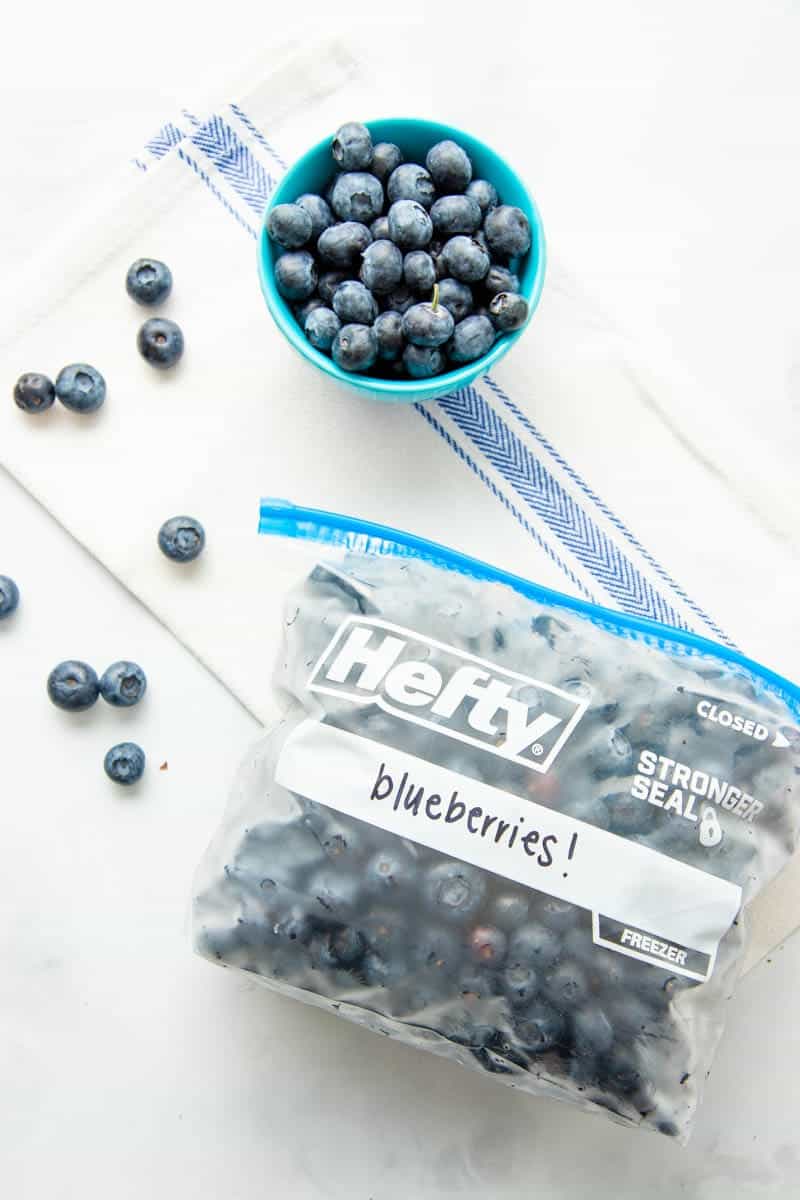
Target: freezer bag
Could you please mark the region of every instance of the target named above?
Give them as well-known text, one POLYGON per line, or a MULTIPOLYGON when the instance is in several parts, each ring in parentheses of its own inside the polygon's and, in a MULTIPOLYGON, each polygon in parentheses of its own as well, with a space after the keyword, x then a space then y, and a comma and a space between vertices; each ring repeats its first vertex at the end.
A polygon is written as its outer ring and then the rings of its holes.
POLYGON ((556 1098, 685 1140, 721 1031, 744 944, 743 906, 780 870, 797 845, 800 689, 731 650, 691 634, 564 596, 461 554, 380 525, 269 500, 261 507, 261 533, 272 535, 266 588, 285 585, 282 645, 274 681, 285 715, 245 758, 223 821, 197 872, 194 903, 195 948, 216 963, 248 972, 268 986, 537 1094, 556 1098))

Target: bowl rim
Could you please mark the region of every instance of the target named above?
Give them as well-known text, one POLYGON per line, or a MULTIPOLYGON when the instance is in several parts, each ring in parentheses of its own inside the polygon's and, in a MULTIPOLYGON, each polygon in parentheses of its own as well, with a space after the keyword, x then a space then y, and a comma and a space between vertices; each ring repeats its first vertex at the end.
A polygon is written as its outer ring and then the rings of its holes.
POLYGON ((383 395, 387 398, 420 399, 434 388, 442 395, 459 389, 486 372, 509 351, 528 326, 540 301, 546 270, 547 253, 543 225, 537 204, 526 182, 497 151, 477 137, 448 124, 421 118, 383 117, 362 122, 370 131, 380 133, 381 127, 404 125, 416 129, 428 129, 435 138, 462 138, 477 145, 515 177, 525 194, 531 210, 532 243, 539 245, 539 253, 536 271, 526 296, 529 306, 528 316, 522 327, 499 339, 485 355, 444 374, 421 379, 395 379, 343 371, 330 357, 313 347, 306 337, 288 303, 278 292, 269 255, 270 246, 267 223, 269 213, 277 204, 286 203, 285 192, 292 191, 291 180, 310 157, 317 155, 329 146, 330 136, 319 140, 294 161, 277 183, 263 211, 257 242, 258 272, 262 292, 269 310, 280 330, 298 353, 333 379, 367 393, 383 395))

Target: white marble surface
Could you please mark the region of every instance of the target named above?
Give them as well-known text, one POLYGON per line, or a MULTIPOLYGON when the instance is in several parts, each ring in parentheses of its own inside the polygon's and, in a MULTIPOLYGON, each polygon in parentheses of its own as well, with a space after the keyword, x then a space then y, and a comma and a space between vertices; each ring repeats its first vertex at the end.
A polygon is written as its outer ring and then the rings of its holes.
MULTIPOLYGON (((191 869, 215 822, 232 768, 257 727, 235 702, 152 618, 9 480, 0 476, 0 567, 24 580, 24 605, 13 624, 0 629, 6 684, 3 706, 0 909, 2 915, 0 1171, 10 1194, 24 1198, 170 1196, 331 1198, 584 1196, 725 1198, 800 1195, 800 1153, 793 1096, 800 1058, 793 1020, 793 995, 800 979, 800 942, 795 938, 741 984, 692 1143, 687 1151, 509 1091, 227 977, 188 954, 186 909, 191 869), (125 654, 145 662, 154 684, 143 710, 122 715, 98 709, 76 724, 45 704, 41 683, 52 662, 69 654, 103 662, 125 654), (154 769, 136 800, 118 796, 99 770, 104 748, 129 733, 147 743, 154 769)), ((796 61, 800 16, 793 5, 675 4, 655 10, 631 3, 508 6, 497 37, 486 36, 486 6, 466 6, 464 32, 432 17, 414 33, 415 56, 396 52, 388 12, 345 5, 356 52, 368 47, 398 88, 398 110, 410 111, 409 91, 429 105, 472 73, 498 121, 524 85, 541 166, 536 189, 563 258, 622 325, 668 343, 702 382, 711 419, 743 428, 741 445, 762 444, 772 476, 788 469, 799 447, 800 339, 795 280, 800 256, 796 61)), ((0 260, 8 271, 91 189, 93 178, 133 151, 167 112, 223 79, 256 42, 267 56, 275 21, 267 6, 228 6, 231 21, 188 21, 178 6, 139 4, 123 37, 111 37, 100 4, 16 9, 0 53, 6 123, 0 177, 0 260)), ((330 6, 308 4, 311 19, 330 20, 330 6)))

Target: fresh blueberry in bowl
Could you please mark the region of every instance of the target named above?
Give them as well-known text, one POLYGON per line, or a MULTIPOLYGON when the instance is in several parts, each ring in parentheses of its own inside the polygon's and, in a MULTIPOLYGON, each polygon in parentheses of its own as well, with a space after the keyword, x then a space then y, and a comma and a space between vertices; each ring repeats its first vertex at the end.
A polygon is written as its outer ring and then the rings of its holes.
POLYGON ((389 362, 395 361, 401 357, 405 344, 402 325, 403 319, 399 312, 392 310, 387 310, 378 315, 373 325, 377 340, 377 350, 379 358, 389 362))
POLYGON ((407 340, 415 345, 423 347, 435 347, 443 345, 453 335, 454 327, 453 317, 449 310, 439 303, 437 294, 431 303, 418 303, 409 308, 403 318, 403 333, 407 340))
POLYGON ((376 218, 369 227, 373 240, 390 240, 388 217, 383 214, 376 218))
POLYGON ((464 190, 466 195, 477 202, 484 217, 490 209, 497 207, 499 203, 498 191, 491 182, 485 179, 473 179, 464 190))
POLYGON ((64 367, 59 373, 55 382, 55 394, 59 401, 70 411, 83 415, 94 413, 104 404, 106 392, 106 385, 102 374, 94 367, 85 363, 77 363, 64 367))
POLYGON ((0 575, 0 620, 10 617, 17 609, 19 602, 19 590, 17 585, 14 580, 9 577, 4 575, 0 575))
POLYGON ((501 333, 505 333, 521 328, 527 319, 528 309, 528 304, 524 297, 516 293, 504 291, 496 294, 491 300, 489 306, 489 316, 496 330, 501 333))
MULTIPOLYGON (((335 267, 340 269, 349 267, 356 263, 372 240, 372 236, 367 226, 360 222, 347 221, 328 227, 320 236, 317 243, 317 250, 321 258, 335 267)), ((276 271, 281 259, 276 265, 276 271)), ((315 266, 311 260, 311 267, 315 266)))
POLYGON ((472 312, 474 305, 474 299, 472 291, 469 285, 453 278, 447 277, 439 281, 439 300, 442 305, 449 309, 456 323, 463 321, 472 312))
POLYGON ((80 660, 66 660, 55 666, 48 676, 47 687, 48 696, 54 705, 67 711, 84 711, 95 703, 99 694, 99 681, 96 673, 90 665, 80 660))
POLYGON ((464 148, 451 139, 445 139, 433 145, 426 155, 426 166, 438 191, 443 194, 464 192, 472 178, 472 163, 464 148))
POLYGON ((306 335, 313 346, 325 354, 330 352, 333 342, 341 327, 341 321, 335 311, 323 305, 314 309, 305 320, 304 327, 306 335))
POLYGON ((113 746, 104 757, 104 770, 109 779, 124 786, 131 786, 140 780, 144 772, 146 761, 144 751, 136 743, 124 742, 113 746))
POLYGON ((53 405, 55 398, 55 388, 53 382, 46 376, 37 372, 29 372, 20 376, 14 385, 13 396, 17 407, 28 413, 37 413, 45 411, 53 405))
POLYGON ((374 240, 363 252, 360 273, 361 280, 366 287, 377 294, 385 294, 390 292, 402 281, 404 270, 404 261, 402 251, 389 238, 374 240))
POLYGON ((376 332, 370 327, 362 324, 346 324, 339 330, 332 344, 332 356, 337 365, 349 372, 365 372, 373 366, 377 358, 378 348, 376 332))
POLYGON ((495 263, 490 268, 481 283, 483 290, 489 297, 493 297, 499 293, 506 292, 515 294, 519 293, 520 287, 519 277, 505 266, 495 263))
POLYGON ((268 220, 268 228, 270 236, 277 244, 287 250, 295 250, 305 245, 312 237, 314 223, 309 212, 298 203, 277 205, 270 212, 268 220))
POLYGON ((402 199, 393 203, 388 213, 388 221, 391 240, 403 250, 419 249, 424 247, 430 242, 433 232, 433 227, 430 215, 424 207, 416 201, 408 199, 402 199))
POLYGON ((403 154, 398 146, 389 142, 379 142, 374 146, 371 167, 372 172, 384 185, 392 173, 403 161, 403 154))
POLYGON ((334 185, 332 196, 332 208, 337 217, 343 221, 355 221, 368 225, 382 213, 384 202, 384 193, 382 184, 373 174, 366 172, 347 172, 340 175, 334 185))
POLYGON ((334 223, 335 219, 330 207, 323 197, 313 193, 307 193, 298 197, 296 204, 306 212, 311 220, 312 226, 309 240, 316 241, 324 230, 334 223))
MULTIPOLYGON (((277 286, 282 296, 290 301, 302 301, 312 297, 318 282, 317 268, 313 256, 308 252, 303 250, 283 253, 275 265, 275 278, 277 286)), ((320 240, 326 236, 324 232, 320 240)))
POLYGON ((427 295, 431 293, 436 282, 436 267, 433 259, 430 254, 423 250, 415 250, 407 253, 403 261, 403 277, 408 287, 415 293, 427 295))
POLYGON ((436 347, 424 347, 410 344, 405 347, 402 358, 406 373, 412 379, 428 379, 443 373, 447 365, 447 359, 442 350, 436 347))
POLYGON ((403 163, 394 170, 390 176, 386 188, 388 199, 391 204, 401 200, 412 200, 427 209, 431 207, 436 195, 435 185, 428 171, 417 163, 403 163))
POLYGON ((456 325, 450 342, 447 347, 447 352, 451 361, 458 363, 472 362, 486 354, 494 343, 496 333, 491 321, 484 315, 470 315, 456 325))
POLYGON ((502 205, 489 211, 484 222, 484 231, 490 251, 506 260, 525 255, 530 248, 532 236, 530 224, 524 212, 516 206, 502 205))
POLYGON ((367 127, 358 122, 347 122, 338 129, 331 145, 331 153, 337 165, 344 171, 353 171, 366 170, 370 167, 373 157, 373 140, 367 127))
POLYGON ((476 234, 484 217, 476 200, 465 195, 446 195, 437 199, 431 207, 430 214, 435 232, 439 237, 449 237, 456 234, 476 234))
POLYGON ((166 300, 172 290, 173 280, 169 267, 162 261, 151 258, 140 258, 133 262, 127 272, 125 284, 128 295, 137 303, 144 306, 153 306, 166 300))
POLYGON ((464 235, 458 235, 449 239, 445 244, 442 254, 444 263, 452 277, 467 283, 475 283, 487 276, 491 263, 489 253, 475 238, 464 235))
POLYGON ((164 555, 171 560, 181 563, 187 563, 197 558, 205 547, 206 536, 202 524, 193 517, 185 516, 176 516, 164 522, 158 533, 158 545, 164 555))
POLYGON ((105 701, 115 707, 130 707, 136 705, 144 696, 147 686, 146 674, 138 664, 125 660, 120 660, 108 667, 100 678, 99 683, 100 694, 105 701))
POLYGON ((356 324, 371 325, 378 314, 378 307, 372 292, 361 282, 354 280, 349 280, 341 283, 334 293, 333 300, 333 309, 342 324, 356 324))
MULTIPOLYGON (((154 317, 144 322, 137 335, 137 347, 144 360, 159 369, 167 369, 176 365, 182 356, 184 348, 183 334, 177 323, 166 318, 154 317)), ((297 295, 297 299, 304 298, 297 295)))

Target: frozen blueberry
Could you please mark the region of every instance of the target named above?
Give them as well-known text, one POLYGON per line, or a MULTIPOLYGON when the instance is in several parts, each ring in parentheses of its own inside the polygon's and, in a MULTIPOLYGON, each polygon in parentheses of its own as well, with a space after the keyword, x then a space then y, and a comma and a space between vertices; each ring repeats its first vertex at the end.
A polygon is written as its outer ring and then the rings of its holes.
POLYGON ((384 192, 380 182, 372 173, 360 172, 345 172, 336 179, 332 195, 332 207, 339 220, 360 222, 368 225, 381 214, 384 204, 384 192))
POLYGON ((449 275, 458 280, 468 283, 476 282, 484 278, 489 270, 490 258, 486 250, 476 240, 465 235, 457 235, 446 242, 442 254, 443 259, 449 275))
POLYGON ((279 918, 274 924, 272 932, 281 941, 306 945, 310 944, 314 930, 314 923, 309 913, 300 904, 294 904, 281 914, 279 918))
POLYGON ((549 928, 562 935, 575 926, 579 919, 579 910, 573 905, 557 897, 549 896, 542 896, 537 907, 537 915, 540 921, 549 928))
POLYGON ((403 353, 403 365, 408 376, 417 379, 429 378, 445 372, 447 364, 446 355, 437 347, 422 347, 411 344, 407 345, 403 353))
POLYGON ((387 185, 387 193, 390 204, 402 200, 409 200, 414 201, 429 210, 435 199, 435 188, 432 178, 426 169, 419 164, 405 163, 397 167, 389 177, 387 185))
POLYGON ((377 336, 371 327, 359 324, 348 324, 343 326, 337 334, 332 344, 332 356, 337 365, 344 370, 354 372, 366 372, 373 366, 377 357, 377 336))
POLYGON ((96 412, 105 401, 106 385, 103 376, 93 367, 83 362, 64 367, 59 373, 55 382, 55 393, 60 402, 71 411, 82 414, 96 412))
POLYGON ((385 184, 391 174, 403 161, 403 155, 398 146, 392 143, 381 142, 374 145, 371 169, 372 173, 377 176, 380 181, 385 184))
POLYGON ((333 302, 334 311, 342 323, 371 325, 378 313, 377 305, 372 292, 359 281, 350 280, 342 282, 334 293, 333 302))
POLYGON ((564 1018, 550 1005, 538 998, 532 1005, 523 1011, 514 1020, 514 1030, 521 1045, 531 1054, 543 1054, 560 1044, 564 1038, 565 1028, 564 1018))
POLYGON ((482 216, 478 202, 465 195, 446 195, 436 200, 430 211, 432 223, 437 234, 447 237, 456 234, 474 234, 480 227, 482 216))
POLYGON ((90 665, 78 660, 68 660, 59 664, 51 671, 47 681, 47 689, 50 700, 58 707, 70 711, 82 711, 92 706, 97 700, 99 693, 99 683, 96 673, 90 665))
POLYGON ((426 166, 438 190, 444 193, 463 193, 472 178, 472 164, 467 154, 458 144, 451 140, 444 140, 431 147, 426 156, 426 166))
POLYGON ((420 294, 430 294, 436 281, 436 270, 434 262, 430 254, 422 250, 415 250, 406 254, 403 263, 403 276, 408 287, 413 291, 420 294))
POLYGON ((108 667, 101 677, 99 683, 100 694, 106 702, 116 707, 129 707, 138 703, 145 694, 147 683, 144 671, 135 663, 129 661, 121 660, 108 667))
POLYGON ((618 1094, 625 1096, 632 1096, 640 1091, 646 1085, 643 1079, 637 1055, 632 1048, 625 1046, 615 1046, 603 1061, 604 1068, 603 1079, 606 1085, 618 1094))
POLYGON ((361 921, 359 927, 371 949, 385 958, 395 956, 407 946, 408 932, 405 918, 395 908, 381 907, 370 911, 361 921))
POLYGON ((373 325, 377 340, 379 358, 391 362, 398 360, 401 356, 405 345, 402 328, 402 317, 400 313, 388 309, 379 315, 373 325))
POLYGON ((507 958, 509 965, 526 965, 545 970, 552 966, 558 959, 560 951, 560 941, 555 932, 536 922, 529 922, 513 932, 510 938, 507 958))
POLYGON ((523 211, 514 206, 502 205, 488 211, 484 223, 484 229, 489 247, 493 255, 506 260, 525 254, 531 247, 531 231, 529 222, 523 211))
POLYGON ((298 204, 284 203, 273 207, 268 213, 267 226, 269 236, 286 250, 295 250, 305 245, 311 238, 314 224, 310 213, 298 204))
POLYGON ((128 742, 123 742, 111 748, 106 754, 104 760, 104 770, 109 779, 122 785, 128 786, 134 784, 142 777, 145 767, 145 755, 141 747, 134 743, 128 742))
POLYGON ((0 575, 0 620, 7 618, 17 609, 19 601, 19 591, 15 582, 9 577, 4 575, 0 575))
POLYGON ((373 146, 370 132, 363 124, 356 122, 348 122, 339 128, 332 141, 331 150, 334 160, 343 171, 357 171, 366 170, 370 167, 373 157, 373 146))
POLYGON ((468 184, 465 194, 477 202, 483 215, 499 205, 499 199, 497 191, 493 184, 484 179, 474 179, 468 184))
POLYGON ((332 923, 337 924, 348 920, 358 904, 361 887, 360 879, 355 874, 333 868, 328 864, 313 875, 307 885, 306 890, 311 901, 310 912, 316 921, 326 927, 332 923))
POLYGON ((492 901, 490 910, 493 923, 507 932, 512 931, 523 925, 527 919, 529 908, 529 900, 520 892, 507 892, 496 895, 492 901))
POLYGON ((365 286, 375 293, 384 294, 391 292, 395 286, 399 284, 403 276, 403 256, 399 248, 389 239, 380 239, 368 245, 363 254, 360 277, 365 286))
POLYGON ((205 546, 206 535, 202 523, 189 516, 176 516, 164 522, 158 533, 158 545, 165 556, 176 562, 185 563, 196 559, 205 546))
POLYGON ((384 310, 397 312, 403 315, 412 305, 416 303, 416 299, 407 286, 404 283, 400 284, 384 297, 382 297, 384 310))
POLYGON ((605 779, 613 775, 626 774, 630 768, 633 760, 633 749, 625 734, 619 729, 614 728, 604 732, 601 738, 589 751, 588 762, 596 779, 605 779))
POLYGON ((20 376, 16 382, 13 392, 14 401, 19 408, 28 413, 35 413, 44 411, 53 405, 55 397, 55 388, 53 382, 45 375, 33 371, 20 376))
POLYGON ((381 215, 374 220, 370 226, 370 230, 373 240, 389 240, 390 236, 388 217, 385 215, 381 215))
POLYGON ((346 279, 353 278, 353 274, 351 270, 337 270, 324 272, 319 278, 318 289, 319 296, 325 306, 331 308, 334 293, 339 284, 346 279))
POLYGON ((436 303, 420 303, 410 307, 403 317, 403 332, 408 341, 417 346, 436 347, 444 344, 454 332, 454 320, 449 310, 439 303, 437 298, 436 303))
POLYGON ((521 294, 508 292, 500 292, 493 297, 489 305, 489 313, 491 321, 497 330, 502 333, 513 331, 524 325, 528 314, 528 302, 521 294))
POLYGON ((306 193, 297 198, 296 204, 307 213, 312 222, 311 239, 316 241, 324 230, 334 223, 334 218, 329 205, 323 197, 314 193, 306 193))
POLYGON ((454 974, 459 967, 462 957, 461 940, 449 929, 424 924, 411 945, 410 962, 412 969, 423 968, 443 974, 454 974))
POLYGON ((312 296, 311 298, 298 304, 294 308, 295 314, 301 327, 305 328, 305 323, 311 312, 318 308, 325 307, 325 302, 318 296, 312 296))
POLYGON ((470 930, 467 941, 469 951, 474 961, 479 965, 495 968, 502 964, 506 956, 508 942, 505 932, 493 925, 481 924, 470 930))
POLYGON ((520 283, 518 276, 505 267, 498 264, 492 264, 482 283, 483 290, 490 298, 502 292, 519 293, 520 283))
POLYGON ((524 1007, 530 1004, 538 990, 538 978, 535 970, 532 966, 512 965, 505 968, 502 974, 502 988, 513 1008, 524 1007))
POLYGON ((364 869, 365 886, 373 893, 387 897, 394 896, 412 886, 417 876, 417 865, 415 859, 399 844, 396 848, 381 849, 370 858, 364 869))
POLYGON ((331 959, 336 965, 345 967, 352 966, 363 958, 366 948, 366 942, 361 932, 349 925, 338 929, 332 930, 327 934, 328 948, 331 959))
POLYGON ((603 796, 602 802, 607 814, 607 827, 614 833, 625 837, 644 834, 651 830, 656 821, 658 811, 656 807, 631 795, 629 790, 603 796))
POLYGON ((500 981, 498 975, 493 971, 468 962, 465 968, 461 971, 458 981, 458 989, 462 995, 482 999, 492 997, 500 994, 500 981))
POLYGON ((145 306, 151 306, 166 300, 171 291, 173 282, 171 271, 164 262, 151 258, 140 258, 133 262, 127 273, 125 283, 127 293, 136 302, 145 306))
POLYGON ((473 361, 488 353, 494 343, 495 331, 488 317, 476 314, 467 317, 456 325, 451 340, 446 349, 449 357, 453 362, 464 363, 473 361))
POLYGON ((424 897, 429 908, 442 918, 456 922, 468 921, 477 911, 485 894, 485 877, 483 873, 470 865, 455 861, 445 861, 437 864, 428 871, 423 888, 424 897))
POLYGON ((585 1004, 589 991, 587 979, 581 967, 576 963, 565 961, 554 967, 545 980, 545 990, 549 1000, 560 1011, 566 1011, 578 1008, 585 1004))
MULTIPOLYGON (((303 250, 283 253, 276 261, 274 270, 276 285, 281 295, 288 300, 299 301, 312 297, 317 285, 318 277, 315 263, 311 253, 303 250)), ((344 227, 338 226, 324 232, 320 239, 320 243, 334 229, 344 227)))
POLYGON ((307 338, 315 348, 324 353, 330 353, 333 342, 341 327, 341 321, 335 312, 326 306, 315 308, 307 317, 304 328, 307 338))
POLYGON ((445 277, 439 283, 439 302, 450 310, 456 323, 462 322, 472 311, 474 302, 472 291, 469 285, 453 278, 445 277))
POLYGON ((345 268, 356 263, 372 239, 369 229, 362 222, 346 221, 326 228, 320 236, 317 243, 317 248, 322 258, 330 262, 334 267, 345 268))
POLYGON ((391 240, 402 249, 407 250, 424 248, 431 240, 433 229, 431 219, 425 208, 416 201, 403 199, 393 203, 388 213, 388 219, 391 240))
POLYGON ((591 1005, 580 1009, 572 1015, 570 1024, 574 1052, 580 1055, 589 1055, 597 1057, 609 1052, 614 1040, 614 1030, 607 1016, 599 1006, 591 1005))

